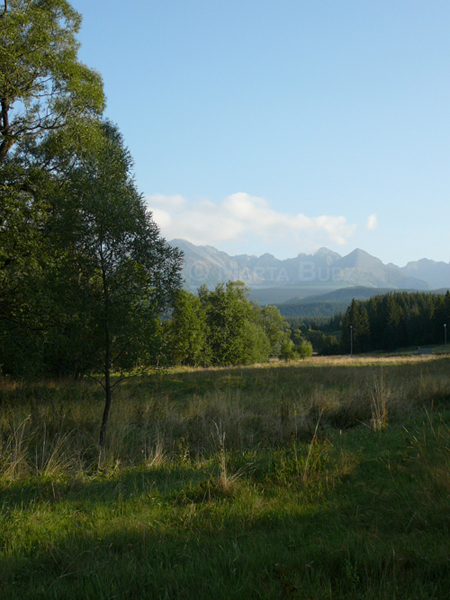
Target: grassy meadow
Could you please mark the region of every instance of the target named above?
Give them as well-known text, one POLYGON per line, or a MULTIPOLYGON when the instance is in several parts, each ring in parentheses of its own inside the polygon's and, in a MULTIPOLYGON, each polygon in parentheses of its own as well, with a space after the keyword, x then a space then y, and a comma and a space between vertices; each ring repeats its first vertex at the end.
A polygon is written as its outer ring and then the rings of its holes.
POLYGON ((102 389, 93 380, 22 382, 0 379, 0 598, 5 600, 50 599, 68 600, 245 598, 364 599, 450 599, 450 358, 444 354, 423 357, 315 358, 288 364, 277 363, 243 368, 162 370, 121 383, 115 391, 106 449, 100 453, 97 443, 103 404, 102 389))

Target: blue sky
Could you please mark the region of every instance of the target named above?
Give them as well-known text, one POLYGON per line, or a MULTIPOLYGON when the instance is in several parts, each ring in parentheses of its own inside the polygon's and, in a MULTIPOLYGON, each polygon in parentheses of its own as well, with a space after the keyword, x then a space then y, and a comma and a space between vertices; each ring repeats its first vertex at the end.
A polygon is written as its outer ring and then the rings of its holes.
POLYGON ((151 208, 165 238, 183 237, 197 244, 211 244, 231 254, 269 252, 282 259, 325 246, 343 255, 359 247, 387 262, 403 265, 423 257, 450 262, 449 209, 450 186, 450 2, 442 0, 156 0, 101 1, 73 0, 72 4, 83 16, 80 59, 102 73, 107 99, 106 116, 117 123, 134 158, 136 182, 151 208))

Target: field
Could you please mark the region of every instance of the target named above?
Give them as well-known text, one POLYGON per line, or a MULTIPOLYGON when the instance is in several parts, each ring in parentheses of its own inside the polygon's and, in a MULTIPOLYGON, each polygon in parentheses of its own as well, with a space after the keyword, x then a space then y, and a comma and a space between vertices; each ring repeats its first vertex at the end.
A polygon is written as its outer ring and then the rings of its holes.
POLYGON ((443 356, 311 359, 299 363, 262 365, 249 368, 163 370, 126 381, 115 388, 107 448, 100 452, 97 443, 103 404, 102 389, 91 380, 21 383, 0 379, 0 597, 5 600, 57 600, 167 599, 292 598, 315 599, 450 599, 450 357, 443 356))

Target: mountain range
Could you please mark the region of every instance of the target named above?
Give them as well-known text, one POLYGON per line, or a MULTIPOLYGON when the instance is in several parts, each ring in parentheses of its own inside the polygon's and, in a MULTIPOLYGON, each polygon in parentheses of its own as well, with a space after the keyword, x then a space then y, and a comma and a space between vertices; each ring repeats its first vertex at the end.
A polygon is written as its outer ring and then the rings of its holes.
POLYGON ((432 290, 450 287, 450 263, 436 262, 425 258, 400 267, 390 263, 386 265, 379 259, 358 248, 345 256, 325 248, 321 248, 313 254, 300 253, 296 258, 281 260, 268 253, 261 256, 243 255, 232 256, 211 246, 197 246, 185 240, 175 239, 169 243, 183 250, 185 257, 183 273, 186 289, 194 291, 204 284, 211 289, 221 282, 241 280, 251 288, 250 298, 258 300, 262 304, 296 303, 308 297, 322 295, 339 289, 356 287, 373 289, 373 293, 383 293, 387 290, 432 290))

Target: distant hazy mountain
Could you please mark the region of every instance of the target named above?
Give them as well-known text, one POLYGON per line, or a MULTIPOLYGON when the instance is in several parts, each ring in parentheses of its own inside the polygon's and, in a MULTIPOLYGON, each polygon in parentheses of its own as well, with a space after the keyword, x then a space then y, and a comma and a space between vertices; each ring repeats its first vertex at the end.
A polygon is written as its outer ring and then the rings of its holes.
POLYGON ((441 288, 450 288, 450 263, 438 262, 424 258, 420 260, 412 262, 408 262, 406 266, 398 269, 407 276, 421 279, 427 282, 432 289, 441 288))
POLYGON ((342 288, 359 286, 371 288, 406 289, 427 290, 435 286, 422 277, 422 271, 414 270, 410 263, 403 269, 390 265, 384 265, 382 261, 362 250, 358 249, 343 257, 327 248, 321 248, 314 254, 300 254, 295 258, 280 260, 270 254, 265 254, 259 257, 246 255, 231 256, 211 246, 197 246, 184 240, 176 239, 170 243, 182 249, 185 255, 185 263, 183 271, 186 288, 196 291, 203 283, 212 289, 217 283, 232 280, 241 280, 252 289, 252 297, 257 299, 261 304, 286 302, 315 294, 321 294, 342 288))
POLYGON ((383 264, 381 260, 360 249, 356 249, 348 255, 338 260, 333 264, 333 268, 338 269, 335 279, 340 281, 347 286, 384 287, 410 289, 419 289, 423 290, 430 289, 428 283, 421 278, 404 273, 400 270, 383 264))
POLYGON ((253 257, 231 257, 227 254, 211 246, 197 246, 185 240, 179 239, 175 239, 170 242, 171 245, 180 248, 184 253, 185 262, 183 269, 183 276, 185 280, 186 287, 193 290, 197 290, 201 285, 206 284, 208 288, 213 288, 220 282, 225 282, 229 280, 235 281, 240 280, 251 286, 257 285, 263 283, 264 279, 258 276, 251 267, 253 257), (243 260, 234 260, 240 258, 243 260))

